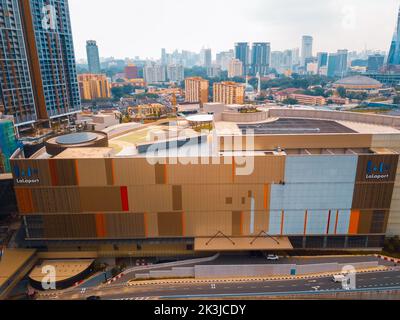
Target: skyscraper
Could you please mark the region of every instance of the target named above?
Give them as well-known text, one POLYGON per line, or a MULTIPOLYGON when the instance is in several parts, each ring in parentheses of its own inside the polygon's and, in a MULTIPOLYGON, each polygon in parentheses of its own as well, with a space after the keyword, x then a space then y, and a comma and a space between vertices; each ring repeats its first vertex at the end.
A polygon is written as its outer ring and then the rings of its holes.
POLYGON ((193 77, 191 78, 186 78, 185 81, 185 100, 186 102, 195 103, 199 103, 202 105, 208 102, 209 96, 209 81, 201 78, 199 77, 193 77))
POLYGON ((322 67, 326 67, 328 64, 328 53, 326 52, 320 52, 317 54, 318 66, 318 70, 322 67))
POLYGON ((348 51, 346 50, 338 50, 337 53, 333 53, 329 54, 328 63, 328 76, 331 77, 338 77, 342 78, 346 75, 347 71, 348 63, 348 51))
POLYGON ((182 65, 175 64, 177 65, 169 65, 167 68, 167 77, 169 81, 174 82, 180 82, 184 80, 184 69, 182 65))
POLYGON ((379 72, 382 67, 383 67, 384 63, 385 56, 380 54, 376 54, 368 57, 368 61, 367 70, 369 72, 379 72))
POLYGON ((225 71, 229 69, 229 65, 231 61, 234 57, 234 52, 233 50, 229 50, 231 51, 221 52, 216 55, 216 60, 217 64, 221 66, 221 69, 225 71))
POLYGON ((252 50, 252 62, 251 75, 255 75, 259 74, 263 76, 267 74, 269 70, 271 55, 271 47, 270 43, 253 43, 252 50))
POLYGON ((0 0, 0 34, 1 38, 0 51, 0 74, 1 96, 4 114, 13 115, 17 126, 25 125, 39 120, 47 120, 70 115, 80 111, 81 107, 71 27, 67 0, 28 0, 0 0))
POLYGON ((202 65, 206 68, 208 68, 212 66, 212 50, 210 49, 202 49, 201 53, 202 65))
POLYGON ((89 73, 96 74, 102 73, 101 72, 99 50, 96 41, 92 40, 88 40, 86 45, 87 55, 88 65, 89 69, 89 73))
POLYGON ((313 55, 313 37, 311 36, 303 36, 302 39, 302 43, 301 62, 302 66, 305 66, 305 63, 307 58, 311 58, 313 55))
POLYGON ((149 84, 153 84, 163 82, 167 81, 166 80, 166 67, 162 65, 152 63, 144 67, 144 80, 149 84))
POLYGON ((228 69, 228 77, 230 78, 239 77, 243 76, 243 63, 238 59, 231 59, 228 69))
POLYGON ((249 61, 250 57, 250 53, 249 44, 246 42, 242 42, 240 43, 236 43, 235 48, 235 58, 240 60, 242 62, 243 66, 243 75, 248 75, 249 73, 249 69, 250 65, 249 61))
POLYGON ((400 8, 399 10, 396 27, 394 33, 389 53, 387 63, 389 66, 392 65, 400 65, 400 8))

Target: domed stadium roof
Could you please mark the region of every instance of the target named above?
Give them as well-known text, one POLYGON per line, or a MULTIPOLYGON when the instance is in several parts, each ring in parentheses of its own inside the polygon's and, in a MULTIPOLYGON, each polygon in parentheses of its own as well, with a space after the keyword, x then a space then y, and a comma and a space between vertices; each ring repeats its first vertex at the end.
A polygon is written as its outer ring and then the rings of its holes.
POLYGON ((335 82, 335 86, 345 86, 343 87, 349 86, 353 86, 370 87, 374 88, 376 87, 380 87, 383 85, 378 81, 369 77, 363 76, 352 76, 350 77, 344 78, 335 82))

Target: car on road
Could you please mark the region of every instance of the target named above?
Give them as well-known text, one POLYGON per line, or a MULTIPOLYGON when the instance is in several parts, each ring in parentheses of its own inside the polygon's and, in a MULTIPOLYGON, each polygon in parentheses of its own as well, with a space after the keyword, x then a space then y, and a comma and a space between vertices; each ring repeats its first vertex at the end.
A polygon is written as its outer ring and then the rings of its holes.
POLYGON ((279 261, 279 256, 274 254, 270 254, 266 257, 268 261, 279 261))
POLYGON ((90 296, 85 299, 87 300, 100 300, 102 299, 98 296, 90 296))

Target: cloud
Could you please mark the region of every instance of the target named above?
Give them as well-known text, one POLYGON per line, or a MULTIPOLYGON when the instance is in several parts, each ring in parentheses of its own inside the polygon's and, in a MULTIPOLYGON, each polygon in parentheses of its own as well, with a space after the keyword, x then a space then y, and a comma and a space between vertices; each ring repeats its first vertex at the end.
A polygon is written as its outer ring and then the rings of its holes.
POLYGON ((85 40, 94 39, 99 42, 101 56, 131 57, 138 56, 159 58, 162 46, 170 51, 176 48, 200 51, 202 46, 211 46, 216 51, 230 49, 237 41, 270 41, 274 51, 301 46, 301 35, 308 34, 315 38, 315 51, 335 51, 341 48, 347 48, 351 50, 362 50, 366 44, 370 48, 388 50, 398 10, 398 0, 248 0, 148 0, 144 1, 118 0, 69 0, 77 57, 85 57, 85 40))

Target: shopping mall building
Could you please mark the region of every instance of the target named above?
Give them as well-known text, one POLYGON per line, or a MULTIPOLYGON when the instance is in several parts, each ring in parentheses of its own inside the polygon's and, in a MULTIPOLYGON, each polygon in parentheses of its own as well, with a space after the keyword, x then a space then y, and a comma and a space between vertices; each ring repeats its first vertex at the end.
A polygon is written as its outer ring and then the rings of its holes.
MULTIPOLYGON (((355 113, 289 109, 269 109, 254 113, 222 112, 214 116, 215 135, 197 138, 198 143, 212 144, 218 148, 209 154, 198 154, 201 159, 196 165, 193 157, 184 159, 156 158, 148 159, 146 151, 162 142, 137 144, 137 154, 119 153, 115 151, 113 139, 100 132, 68 137, 56 137, 48 141, 45 148, 27 160, 20 154, 15 154, 11 162, 19 208, 24 221, 27 244, 33 247, 48 250, 81 252, 83 256, 128 256, 191 255, 209 252, 254 251, 286 251, 296 249, 335 250, 368 250, 382 247, 386 235, 400 235, 400 178, 398 171, 400 144, 400 118, 355 113), (251 174, 241 175, 238 169, 250 164, 251 174), (226 143, 231 135, 241 140, 241 144, 226 143), (249 138, 247 129, 254 131, 254 138, 249 138), (244 157, 248 160, 245 165, 238 162, 244 157)), ((182 148, 185 141, 181 139, 177 146, 182 148)))

